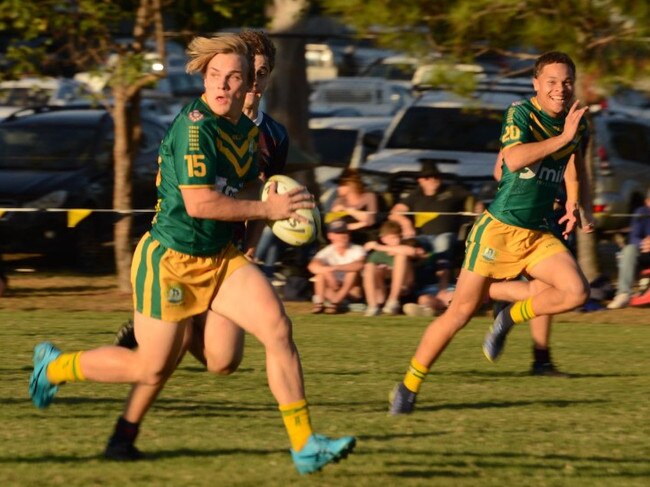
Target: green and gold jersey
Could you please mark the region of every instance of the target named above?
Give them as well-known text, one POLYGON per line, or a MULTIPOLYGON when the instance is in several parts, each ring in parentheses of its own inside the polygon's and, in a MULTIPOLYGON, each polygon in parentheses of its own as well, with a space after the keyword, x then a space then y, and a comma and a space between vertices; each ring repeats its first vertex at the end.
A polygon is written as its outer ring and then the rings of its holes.
MULTIPOLYGON (((513 172, 508 169, 505 163, 502 164, 502 175, 494 201, 490 204, 488 211, 497 219, 508 224, 529 229, 548 230, 551 223, 553 204, 563 180, 565 168, 572 154, 581 148, 581 143, 587 132, 587 124, 583 117, 573 140, 559 150, 534 164, 513 172)), ((564 116, 553 118, 544 112, 534 96, 532 99, 515 102, 506 110, 502 126, 501 143, 503 148, 526 143, 539 142, 562 133, 564 125, 564 116)))
POLYGON ((202 99, 196 99, 184 107, 173 122, 162 142, 159 153, 159 168, 156 182, 158 199, 151 232, 152 236, 164 246, 186 254, 201 256, 216 254, 233 239, 233 222, 194 218, 187 214, 180 188, 213 188, 231 197, 242 189, 245 182, 258 177, 257 153, 258 129, 246 116, 241 116, 236 126, 225 118, 216 116, 202 99))

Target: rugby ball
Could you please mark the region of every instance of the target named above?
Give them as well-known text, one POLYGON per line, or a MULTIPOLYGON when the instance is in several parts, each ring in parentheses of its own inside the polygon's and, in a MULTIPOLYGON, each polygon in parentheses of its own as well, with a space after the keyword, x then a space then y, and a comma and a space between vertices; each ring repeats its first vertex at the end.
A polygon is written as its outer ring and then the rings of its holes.
MULTIPOLYGON (((278 238, 289 245, 296 246, 306 245, 312 242, 318 237, 320 230, 321 220, 319 211, 316 207, 312 209, 300 209, 295 212, 307 219, 307 222, 300 221, 294 218, 272 221, 267 221, 267 224, 278 238)), ((294 188, 304 186, 286 175, 273 175, 264 184, 261 195, 261 200, 264 201, 267 199, 272 181, 278 184, 276 190, 279 194, 289 191, 294 188)))

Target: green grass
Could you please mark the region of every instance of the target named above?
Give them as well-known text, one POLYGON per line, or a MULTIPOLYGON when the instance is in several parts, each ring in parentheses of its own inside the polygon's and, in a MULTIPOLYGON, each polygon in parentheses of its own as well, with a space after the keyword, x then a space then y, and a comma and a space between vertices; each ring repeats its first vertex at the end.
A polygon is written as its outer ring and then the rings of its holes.
POLYGON ((342 486, 526 486, 595 486, 650 485, 650 327, 641 325, 570 324, 558 322, 554 330, 554 356, 562 368, 576 375, 571 379, 529 377, 530 341, 525 325, 513 332, 503 359, 495 366, 484 360, 480 347, 489 320, 478 317, 459 334, 428 377, 421 392, 415 415, 394 418, 386 415, 388 390, 402 377, 426 323, 421 319, 403 317, 370 319, 355 315, 313 317, 308 315, 295 315, 295 338, 301 353, 314 426, 318 432, 335 436, 354 433, 358 438, 357 451, 345 461, 306 478, 295 473, 288 452, 288 443, 275 402, 266 385, 263 348, 250 338, 241 370, 229 377, 215 377, 203 372, 193 358, 186 358, 143 424, 138 443, 150 459, 130 465, 105 462, 100 456, 127 394, 128 385, 65 384, 49 410, 40 411, 33 408, 26 392, 33 344, 48 338, 67 351, 108 344, 125 313, 37 311, 0 311, 2 354, 0 365, 0 486, 90 485, 195 486, 299 485, 342 486))

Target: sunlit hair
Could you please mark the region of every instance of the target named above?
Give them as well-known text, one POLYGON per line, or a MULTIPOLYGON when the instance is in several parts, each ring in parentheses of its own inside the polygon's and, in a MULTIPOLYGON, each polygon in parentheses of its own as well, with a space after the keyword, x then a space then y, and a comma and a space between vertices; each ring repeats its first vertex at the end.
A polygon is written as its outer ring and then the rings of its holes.
POLYGON ((245 69, 246 83, 250 84, 254 78, 254 56, 247 44, 239 35, 227 33, 209 38, 203 37, 195 37, 188 46, 187 53, 190 59, 186 66, 186 71, 191 74, 199 73, 205 76, 209 62, 218 54, 238 54, 245 58, 247 65, 245 69))
POLYGON ((267 59, 270 71, 273 71, 275 64, 276 47, 265 32, 258 30, 244 30, 238 34, 247 44, 253 52, 253 55, 262 55, 267 59))
POLYGON ((350 185, 354 188, 356 192, 360 193, 364 193, 366 189, 365 185, 358 170, 350 168, 345 168, 341 173, 338 180, 338 185, 350 185))
POLYGON ((545 66, 551 64, 565 64, 571 69, 573 77, 575 78, 576 72, 575 64, 568 54, 558 51, 550 51, 539 56, 536 61, 534 67, 533 76, 537 78, 545 66))
POLYGON ((397 235, 401 237, 402 233, 402 229, 400 224, 392 220, 387 220, 380 226, 379 231, 379 236, 382 237, 389 235, 397 235))

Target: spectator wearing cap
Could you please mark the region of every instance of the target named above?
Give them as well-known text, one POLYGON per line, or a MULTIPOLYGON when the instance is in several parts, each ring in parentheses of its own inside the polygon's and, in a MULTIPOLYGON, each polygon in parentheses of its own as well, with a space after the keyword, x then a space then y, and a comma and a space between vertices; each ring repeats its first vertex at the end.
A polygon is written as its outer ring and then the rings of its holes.
MULTIPOLYGON (((629 304, 632 298, 632 288, 638 269, 650 267, 650 187, 646 193, 645 204, 634 211, 628 245, 623 246, 618 263, 618 277, 617 294, 607 307, 611 309, 617 309, 625 307, 629 304)), ((650 292, 635 299, 634 305, 650 304, 650 292)))
POLYGON ((366 316, 375 316, 381 314, 395 315, 399 313, 401 306, 400 301, 401 297, 410 293, 415 282, 414 262, 425 258, 427 254, 415 239, 403 240, 400 225, 396 222, 388 220, 382 224, 379 230, 379 241, 371 241, 364 244, 365 250, 372 252, 368 255, 363 271, 363 287, 367 303, 366 316), (389 281, 391 286, 386 286, 389 281))
POLYGON ((367 189, 357 169, 345 168, 338 179, 337 192, 337 197, 332 204, 331 209, 332 214, 341 219, 345 220, 351 233, 352 242, 362 244, 370 240, 375 240, 377 236, 377 224, 378 198, 376 193, 367 189))
POLYGON ((364 264, 366 253, 363 247, 350 241, 350 234, 346 222, 339 219, 327 224, 327 237, 330 243, 318 252, 308 264, 308 270, 315 276, 312 313, 320 313, 335 314, 342 311, 345 300, 360 301, 362 297, 360 274, 364 264))
POLYGON ((442 289, 447 287, 451 279, 451 272, 455 258, 455 248, 458 242, 458 234, 464 221, 464 217, 458 213, 463 212, 472 207, 473 199, 470 193, 461 187, 443 184, 442 176, 435 164, 424 163, 421 173, 417 177, 418 186, 392 207, 388 219, 400 223, 403 238, 415 237, 427 250, 433 252, 436 265, 438 282, 442 289))

